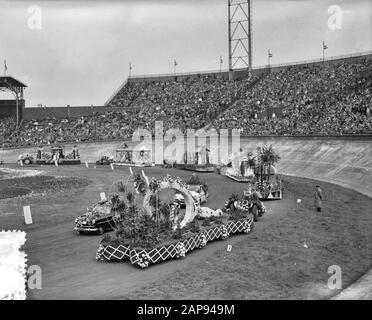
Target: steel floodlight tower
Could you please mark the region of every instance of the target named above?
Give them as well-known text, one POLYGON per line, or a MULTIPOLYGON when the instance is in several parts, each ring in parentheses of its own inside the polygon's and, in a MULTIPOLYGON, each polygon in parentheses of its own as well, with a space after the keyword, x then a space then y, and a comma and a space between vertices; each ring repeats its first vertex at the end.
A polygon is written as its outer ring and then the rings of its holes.
POLYGON ((251 0, 228 0, 228 33, 229 55, 229 79, 233 80, 233 72, 234 68, 247 68, 249 74, 251 73, 252 65, 252 51, 251 28, 251 0))

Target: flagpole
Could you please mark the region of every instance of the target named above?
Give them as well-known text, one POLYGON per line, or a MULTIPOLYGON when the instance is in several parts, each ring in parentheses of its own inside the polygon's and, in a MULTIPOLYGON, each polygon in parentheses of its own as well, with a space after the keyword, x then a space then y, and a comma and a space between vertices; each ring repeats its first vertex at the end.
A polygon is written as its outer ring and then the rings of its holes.
POLYGON ((272 53, 271 53, 269 48, 268 53, 268 67, 270 70, 271 64, 272 53))
POLYGON ((323 43, 323 64, 325 60, 325 50, 329 47, 326 46, 324 40, 323 43))

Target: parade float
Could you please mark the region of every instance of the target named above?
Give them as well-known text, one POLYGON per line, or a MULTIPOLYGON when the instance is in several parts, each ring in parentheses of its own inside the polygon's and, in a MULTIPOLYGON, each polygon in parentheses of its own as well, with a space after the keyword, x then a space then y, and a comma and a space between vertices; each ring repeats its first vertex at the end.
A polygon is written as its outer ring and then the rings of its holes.
POLYGON ((255 154, 240 149, 240 154, 228 160, 228 164, 219 168, 220 175, 225 175, 234 181, 247 184, 245 192, 250 193, 257 192, 261 200, 272 199, 282 199, 283 193, 283 184, 281 175, 277 173, 277 171, 274 165, 280 160, 280 156, 276 153, 271 145, 269 146, 258 147, 255 154))
POLYGON ((147 149, 143 147, 139 149, 133 149, 125 148, 117 149, 116 152, 115 158, 113 162, 114 165, 123 166, 128 166, 133 167, 131 166, 142 167, 147 167, 154 166, 154 164, 152 160, 151 150, 147 149))
POLYGON ((185 152, 184 155, 183 163, 179 164, 175 163, 173 166, 174 168, 198 172, 215 172, 215 165, 211 164, 209 158, 209 154, 210 152, 208 148, 199 148, 198 150, 193 153, 189 153, 185 152), (205 156, 205 160, 204 162, 204 158, 205 156))
POLYGON ((75 145, 71 153, 67 154, 64 153, 64 147, 59 145, 51 146, 49 152, 45 152, 43 147, 39 147, 36 158, 35 163, 41 165, 46 165, 50 164, 51 165, 55 164, 62 165, 74 165, 81 164, 80 155, 77 146, 75 145))
POLYGON ((260 200, 258 193, 254 192, 250 194, 245 193, 244 191, 244 195, 245 196, 241 197, 236 194, 232 194, 229 198, 225 203, 225 211, 231 214, 237 211, 242 211, 247 213, 252 214, 254 222, 258 221, 259 218, 263 216, 266 211, 266 208, 260 200))
POLYGON ((181 258, 193 250, 205 247, 209 242, 220 239, 224 240, 237 233, 249 233, 253 227, 253 216, 246 211, 240 210, 225 212, 201 206, 195 201, 186 184, 179 178, 174 178, 169 175, 160 180, 153 178, 149 180, 146 176, 132 175, 133 189, 127 182, 125 190, 121 195, 115 194, 111 196, 111 202, 116 204, 112 208, 110 214, 114 215, 114 224, 115 233, 105 235, 96 252, 96 259, 100 261, 128 261, 134 265, 144 268, 156 263, 175 258, 181 258), (181 194, 184 198, 186 206, 185 210, 180 210, 179 206, 173 202, 162 201, 159 195, 163 190, 173 190, 181 194))

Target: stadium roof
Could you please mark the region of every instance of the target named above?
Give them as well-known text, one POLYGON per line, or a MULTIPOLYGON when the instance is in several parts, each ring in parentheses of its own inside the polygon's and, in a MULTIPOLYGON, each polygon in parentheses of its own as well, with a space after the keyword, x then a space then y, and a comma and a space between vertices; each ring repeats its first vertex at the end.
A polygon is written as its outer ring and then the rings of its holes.
POLYGON ((0 76, 0 88, 13 88, 11 87, 25 88, 28 86, 26 85, 14 78, 10 76, 0 76))

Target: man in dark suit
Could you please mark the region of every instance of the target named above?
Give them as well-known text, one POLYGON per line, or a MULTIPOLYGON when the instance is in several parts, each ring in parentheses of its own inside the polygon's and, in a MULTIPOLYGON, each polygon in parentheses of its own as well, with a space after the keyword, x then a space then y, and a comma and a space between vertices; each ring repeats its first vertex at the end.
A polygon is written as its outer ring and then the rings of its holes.
POLYGON ((315 204, 318 212, 321 212, 322 206, 323 194, 321 189, 319 185, 316 186, 315 195, 315 204))

